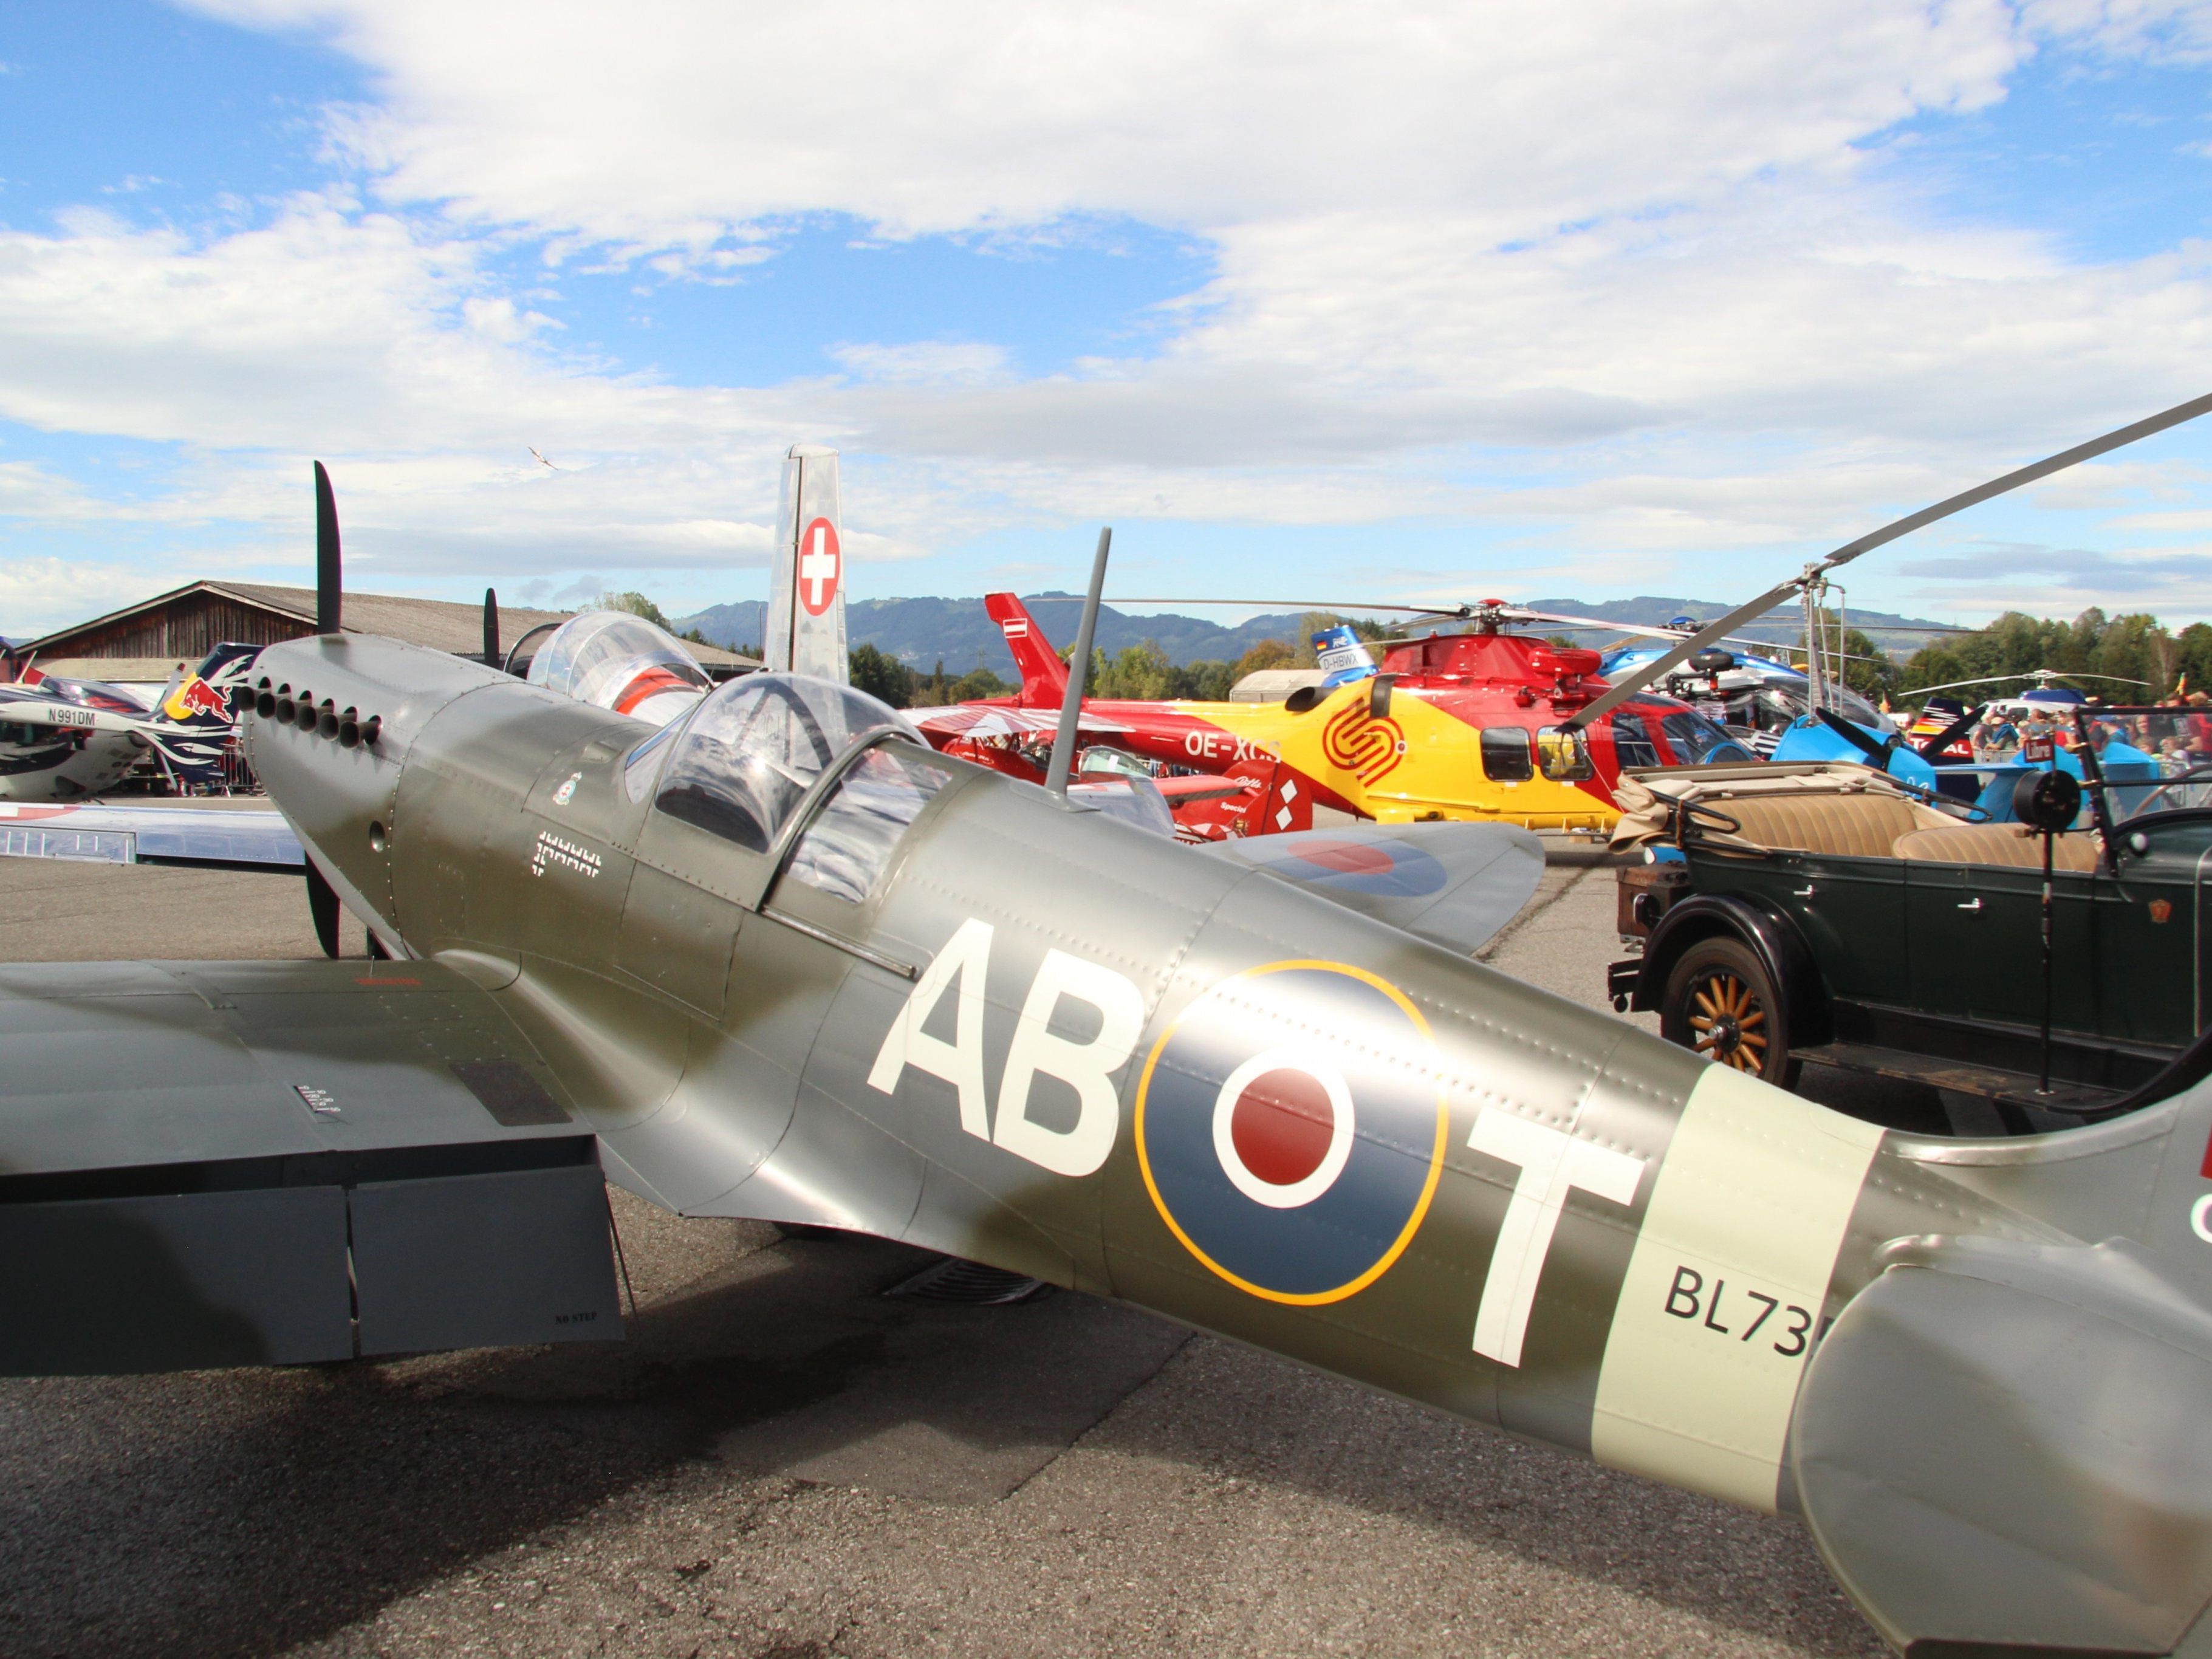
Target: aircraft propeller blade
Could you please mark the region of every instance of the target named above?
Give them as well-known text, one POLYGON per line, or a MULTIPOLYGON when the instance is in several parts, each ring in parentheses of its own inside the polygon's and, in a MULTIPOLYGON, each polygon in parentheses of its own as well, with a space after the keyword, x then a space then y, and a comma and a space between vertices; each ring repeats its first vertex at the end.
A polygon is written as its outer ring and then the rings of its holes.
POLYGON ((337 896, 311 859, 305 862, 305 876, 311 915, 319 945, 327 957, 337 958, 341 953, 340 937, 341 905, 337 896))
POLYGON ((2209 393, 1948 497, 1844 544, 1806 567, 1802 573, 1698 631, 1649 665, 1632 672, 1562 724, 1564 731, 1577 730, 1602 717, 1703 648, 1798 594, 1828 571, 1865 553, 1942 519, 2061 471, 2212 411, 2212 395, 2209 393))
POLYGON ((488 587, 484 595, 483 616, 483 658, 487 665, 497 665, 501 660, 500 639, 501 631, 498 603, 495 589, 488 587))
POLYGON ((313 464, 316 497, 317 549, 316 629, 319 634, 336 633, 342 629, 342 567, 340 534, 332 489, 326 470, 319 459, 313 464))
POLYGON ((1933 763, 1953 744, 1972 730, 1987 708, 1987 703, 1977 705, 1940 732, 1920 742, 1917 746, 1921 757, 1933 763))
POLYGON ((1830 710, 1823 708, 1815 712, 1822 723, 1859 749, 1877 769, 1886 771, 1890 744, 1885 744, 1873 738, 1856 725, 1830 710))

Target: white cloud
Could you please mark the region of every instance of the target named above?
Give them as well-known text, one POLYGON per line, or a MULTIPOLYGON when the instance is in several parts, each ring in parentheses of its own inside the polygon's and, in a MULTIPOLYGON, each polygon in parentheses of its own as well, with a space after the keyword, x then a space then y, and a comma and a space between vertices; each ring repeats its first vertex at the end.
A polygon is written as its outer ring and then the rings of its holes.
POLYGON ((611 9, 590 0, 202 0, 218 16, 324 27, 383 77, 380 105, 349 114, 342 135, 397 200, 450 202, 469 215, 647 243, 696 241, 715 226, 832 209, 908 233, 1039 222, 1086 211, 1207 228, 1271 216, 1378 208, 1481 213, 1507 234, 1700 194, 1778 167, 1830 164, 1850 141, 1923 108, 1988 102, 2025 46, 1996 0, 1816 0, 1783 8, 1431 1, 1361 10, 1316 0, 1109 0, 1079 9, 994 0, 921 8, 836 0, 805 8, 680 0, 611 9))
POLYGON ((1005 347, 985 342, 925 341, 895 344, 860 343, 832 346, 830 356, 854 376, 863 380, 889 382, 930 382, 975 385, 1006 379, 1011 363, 1005 347))
MULTIPOLYGON (((1809 0, 1805 5, 1434 3, 1355 11, 1313 1, 1046 8, 1004 0, 915 9, 836 0, 802 10, 680 0, 611 9, 586 0, 197 0, 201 9, 258 27, 319 29, 369 67, 374 101, 330 115, 334 168, 367 174, 198 235, 81 214, 49 235, 0 233, 0 414, 37 427, 189 446, 180 483, 145 512, 242 527, 240 556, 298 534, 307 453, 335 461, 349 538, 380 573, 714 571, 760 560, 781 446, 799 437, 846 447, 854 529, 882 559, 913 556, 986 531, 1108 514, 1282 526, 1437 520, 1473 525, 1525 571, 1626 559, 1836 540, 1998 467, 2192 393, 2212 323, 2204 251, 2084 266, 2029 233, 1942 222, 1860 146, 1914 112, 1986 105, 2029 53, 2075 48, 2185 61, 2208 38, 2206 6, 2031 0, 2023 20, 1994 0, 1809 0), (1024 380, 1004 342, 966 338, 823 343, 842 374, 772 387, 680 386, 581 358, 497 257, 515 248, 677 280, 741 281, 797 216, 849 213, 889 234, 1032 235, 1114 215, 1194 234, 1214 253, 1212 280, 1163 313, 1159 349, 1024 380)), ((2105 473, 2103 510, 2159 503, 2185 518, 2197 483, 2105 473)), ((0 508, 37 517, 84 509, 0 481, 0 508)))

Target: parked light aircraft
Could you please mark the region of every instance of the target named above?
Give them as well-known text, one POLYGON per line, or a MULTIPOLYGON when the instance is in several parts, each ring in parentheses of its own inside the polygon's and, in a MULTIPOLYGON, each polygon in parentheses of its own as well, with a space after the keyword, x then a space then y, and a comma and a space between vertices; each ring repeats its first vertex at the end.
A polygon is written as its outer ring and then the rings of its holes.
POLYGON ((149 750, 184 781, 202 782, 212 780, 232 732, 226 690, 250 647, 219 645, 195 672, 179 677, 152 709, 121 689, 96 681, 46 675, 32 665, 0 689, 0 802, 39 803, 84 800, 112 789, 149 750))
POLYGON ((1374 826, 1192 852, 1053 793, 930 750, 911 724, 849 688, 779 673, 732 682, 661 729, 430 650, 335 631, 264 652, 244 741, 313 866, 393 958, 382 963, 98 963, 1 969, 0 1369, 19 1374, 272 1363, 614 1334, 620 1326, 601 1173, 672 1210, 865 1230, 1127 1302, 1463 1417, 1755 1509, 1799 1512, 1841 1584, 1891 1643, 1917 1655, 2212 1653, 2200 1616, 2212 1594, 2212 1050, 2201 1043, 2106 1124, 1995 1143, 1886 1133, 1482 967, 1465 953, 1492 924, 1477 904, 1433 943, 1395 924, 1458 870, 1492 897, 1528 891, 1520 832, 1501 825, 1374 826))

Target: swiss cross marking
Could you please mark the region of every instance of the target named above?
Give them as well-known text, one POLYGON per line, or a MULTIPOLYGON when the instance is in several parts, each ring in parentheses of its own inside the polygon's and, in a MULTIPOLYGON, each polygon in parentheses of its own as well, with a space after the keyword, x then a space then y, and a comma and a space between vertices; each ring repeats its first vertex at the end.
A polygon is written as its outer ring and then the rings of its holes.
POLYGON ((809 615, 820 616, 828 610, 836 593, 842 569, 842 552, 836 527, 825 518, 817 518, 807 526, 801 537, 801 550, 798 562, 798 583, 800 599, 809 615))

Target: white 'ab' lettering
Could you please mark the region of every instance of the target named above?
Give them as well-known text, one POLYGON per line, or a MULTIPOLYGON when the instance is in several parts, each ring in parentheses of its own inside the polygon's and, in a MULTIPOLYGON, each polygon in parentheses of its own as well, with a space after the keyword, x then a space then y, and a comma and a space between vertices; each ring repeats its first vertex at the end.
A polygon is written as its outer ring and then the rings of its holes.
POLYGON ((866 1080, 879 1092, 893 1093, 910 1065, 955 1085, 962 1130, 1059 1175, 1081 1177, 1103 1165, 1119 1133, 1120 1101, 1109 1075, 1127 1060, 1142 1030, 1142 997, 1130 980, 1111 969, 1054 949, 1047 951, 1022 1007, 1000 1084, 994 1127, 989 1114, 984 1071, 984 992, 994 930, 989 924, 972 918, 963 923, 921 977, 884 1037, 866 1080), (1073 1087, 1079 1101, 1076 1122, 1063 1131, 1039 1122, 1028 1115, 1033 1086, 1038 1074, 1057 1079, 1073 1087), (1079 1042, 1052 1032, 1051 1021, 1064 998, 1090 1004, 1099 1014, 1099 1030, 1090 1041, 1079 1042), (949 1043, 922 1029, 957 979, 958 987, 954 1040, 949 1043))

